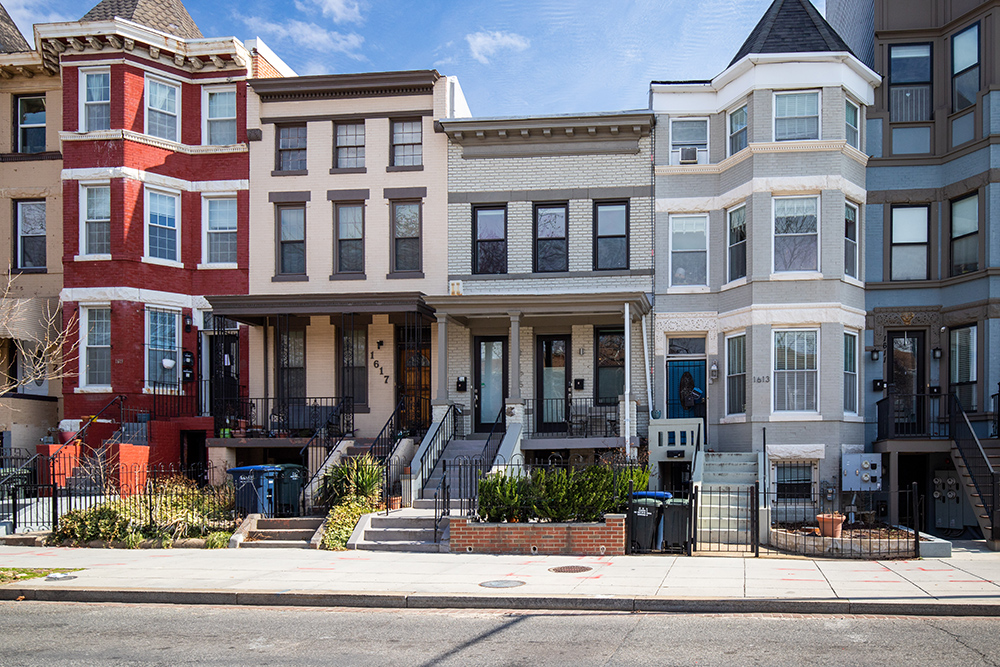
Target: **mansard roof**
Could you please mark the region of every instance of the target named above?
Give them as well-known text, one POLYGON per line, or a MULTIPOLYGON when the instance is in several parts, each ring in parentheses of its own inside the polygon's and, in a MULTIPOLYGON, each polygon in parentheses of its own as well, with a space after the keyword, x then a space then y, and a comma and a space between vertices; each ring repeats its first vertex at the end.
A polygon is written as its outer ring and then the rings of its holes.
POLYGON ((749 54, 804 53, 827 52, 853 52, 839 35, 822 16, 809 0, 775 0, 738 51, 730 64, 733 65, 749 54))
POLYGON ((4 7, 0 4, 0 52, 5 53, 11 53, 32 51, 32 47, 27 42, 8 14, 4 7))
POLYGON ((203 35, 180 0, 102 0, 82 17, 81 21, 107 21, 118 17, 150 28, 186 39, 201 39, 203 35))

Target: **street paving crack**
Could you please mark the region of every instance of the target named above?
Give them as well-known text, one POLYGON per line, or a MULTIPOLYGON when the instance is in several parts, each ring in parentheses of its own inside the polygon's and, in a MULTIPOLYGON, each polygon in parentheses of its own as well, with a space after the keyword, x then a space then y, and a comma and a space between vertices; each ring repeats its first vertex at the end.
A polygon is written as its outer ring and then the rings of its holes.
POLYGON ((612 660, 618 652, 620 650, 625 646, 630 645, 629 638, 637 628, 642 619, 642 614, 634 614, 634 619, 632 624, 628 631, 623 634, 617 646, 612 650, 607 659, 603 663, 605 666, 611 663, 612 660))
POLYGON ((980 656, 983 662, 994 667, 998 667, 999 663, 990 656, 982 651, 964 641, 961 636, 949 630, 948 628, 937 625, 928 619, 925 619, 925 623, 951 637, 955 642, 980 656))

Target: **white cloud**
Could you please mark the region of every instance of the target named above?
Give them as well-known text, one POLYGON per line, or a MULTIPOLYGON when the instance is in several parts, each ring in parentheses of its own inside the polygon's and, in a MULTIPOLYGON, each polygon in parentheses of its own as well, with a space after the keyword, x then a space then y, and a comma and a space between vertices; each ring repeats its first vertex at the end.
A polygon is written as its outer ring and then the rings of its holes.
POLYGON ((354 0, 295 0, 295 6, 304 13, 311 13, 310 5, 319 8, 324 16, 332 18, 335 23, 360 23, 364 21, 361 11, 361 2, 354 0))
POLYGON ((70 16, 51 9, 48 5, 53 3, 42 0, 6 0, 3 4, 9 15, 25 37, 30 46, 34 47, 33 25, 37 23, 43 23, 62 22, 78 20, 83 14, 70 16))
POLYGON ((489 64, 489 58, 493 56, 502 50, 508 50, 518 52, 528 49, 531 41, 521 35, 500 31, 485 31, 466 35, 465 39, 468 43, 472 57, 483 64, 489 64))
POLYGON ((364 37, 355 33, 349 33, 345 34, 334 31, 330 31, 313 23, 307 23, 296 20, 291 20, 281 23, 271 22, 259 17, 242 17, 242 20, 260 34, 273 36, 278 39, 286 39, 293 40, 296 45, 310 50, 337 53, 342 53, 355 60, 363 60, 364 56, 358 52, 364 41, 364 37))

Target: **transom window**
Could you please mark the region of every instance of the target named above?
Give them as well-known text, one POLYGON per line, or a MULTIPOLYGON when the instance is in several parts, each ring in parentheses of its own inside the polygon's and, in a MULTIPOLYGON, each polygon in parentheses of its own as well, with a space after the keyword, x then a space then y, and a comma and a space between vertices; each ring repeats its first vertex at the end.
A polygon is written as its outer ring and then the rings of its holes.
POLYGON ((392 202, 393 218, 393 243, 392 256, 394 272, 418 272, 422 270, 421 243, 421 204, 417 202, 392 202))
POLYGON ((703 164, 708 162, 708 119, 672 119, 670 123, 671 141, 671 164, 703 164))
POLYGON ((306 150, 307 130, 306 125, 281 126, 278 128, 277 171, 305 171, 307 167, 307 155, 306 150))
POLYGON ((237 200, 231 196, 226 198, 213 198, 207 199, 207 210, 208 226, 206 231, 207 241, 207 262, 213 264, 237 264, 237 200))
POLYGON ((338 124, 336 128, 336 168, 365 168, 365 125, 362 123, 338 124))
POLYGON ((279 205, 277 210, 279 230, 278 234, 279 242, 279 274, 305 274, 306 270, 305 257, 305 204, 279 205))
POLYGON ((45 99, 44 95, 24 96, 17 98, 17 153, 39 153, 45 151, 46 114, 45 99))
POLYGON ((392 126, 392 166, 418 166, 422 164, 422 133, 420 120, 412 120, 408 121, 393 121, 392 126))
POLYGON ((147 190, 147 253, 149 257, 177 262, 178 258, 177 216, 179 199, 177 195, 147 190))
POLYGON ((960 275, 978 270, 978 193, 970 196, 951 202, 951 275, 960 275))
POLYGON ((746 410, 746 334, 736 335, 726 339, 726 414, 744 414, 746 410))
POLYGON ((594 204, 595 230, 594 267, 597 270, 628 269, 628 204, 624 202, 598 202, 594 204))
POLYGON ((147 77, 146 82, 146 114, 147 134, 167 140, 178 141, 178 108, 179 86, 147 77))
POLYGON ((746 206, 744 205, 728 211, 728 280, 732 281, 747 276, 747 264, 746 249, 747 241, 746 218, 746 206))
POLYGON ((915 206, 913 207, 896 207, 892 208, 890 262, 890 280, 925 280, 929 278, 928 206, 915 206))
POLYGON ((849 100, 845 100, 845 133, 847 144, 855 148, 859 148, 859 135, 860 111, 859 106, 849 100))
POLYGON ((85 333, 84 368, 82 375, 86 386, 111 386, 111 356, 110 308, 89 308, 83 308, 85 333))
POLYGON ((567 205, 535 205, 535 272, 559 272, 568 270, 568 249, 567 228, 568 208, 567 205))
POLYGON ((845 275, 854 278, 858 278, 858 254, 857 233, 858 207, 850 203, 845 203, 845 260, 844 271, 845 275))
POLYGON ((774 331, 774 411, 816 412, 818 404, 817 394, 818 366, 818 351, 817 347, 818 331, 795 330, 795 331, 774 331))
POLYGON ((980 85, 979 64, 980 54, 979 33, 979 24, 977 23, 952 37, 952 98, 953 112, 958 112, 975 104, 980 85))
POLYGON ((671 286, 707 285, 707 237, 708 215, 678 215, 670 217, 671 233, 671 286))
POLYGON ((729 115, 729 154, 732 155, 747 147, 748 143, 747 132, 747 107, 744 105, 729 115))
POLYGON ((23 201, 17 203, 17 234, 16 267, 20 269, 46 269, 46 210, 44 201, 23 201))
POLYGON ((477 274, 505 274, 507 270, 506 217, 506 207, 476 207, 473 212, 474 218, 475 236, 474 263, 473 272, 477 274))
POLYGON ((804 271, 818 271, 818 197, 797 197, 795 198, 774 198, 774 271, 779 272, 804 271))
POLYGON ((364 207, 362 203, 336 203, 335 208, 337 237, 336 260, 335 273, 364 273, 364 207))
POLYGON ((801 93, 779 93, 774 95, 775 114, 775 141, 812 140, 819 139, 819 92, 803 92, 801 93))
POLYGON ((110 187, 106 186, 84 186, 85 214, 83 240, 83 254, 110 254, 111 250, 110 241, 110 187))
POLYGON ((894 45, 889 48, 890 64, 889 90, 890 100, 890 121, 895 122, 908 122, 927 121, 931 119, 932 102, 931 79, 931 44, 917 44, 915 45, 894 45))
POLYGON ((212 145, 230 145, 236 143, 236 90, 213 90, 209 89, 206 93, 207 97, 207 114, 206 118, 207 144, 212 145))
POLYGON ((106 71, 84 72, 83 79, 83 87, 82 96, 84 100, 83 107, 83 116, 81 125, 85 131, 93 131, 106 130, 110 128, 110 72, 106 71))

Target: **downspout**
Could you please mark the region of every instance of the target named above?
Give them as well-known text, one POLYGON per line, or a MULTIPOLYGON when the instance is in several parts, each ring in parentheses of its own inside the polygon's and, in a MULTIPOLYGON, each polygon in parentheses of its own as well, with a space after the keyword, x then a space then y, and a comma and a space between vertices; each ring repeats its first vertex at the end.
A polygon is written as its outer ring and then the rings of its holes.
POLYGON ((652 419, 653 408, 652 399, 652 391, 651 387, 652 377, 649 359, 647 322, 647 314, 642 314, 642 326, 643 348, 646 379, 647 406, 649 413, 649 418, 652 419))
POLYGON ((629 458, 633 458, 630 435, 631 431, 630 406, 630 397, 631 393, 630 389, 631 377, 630 367, 631 357, 631 331, 630 304, 625 301, 624 308, 624 321, 625 351, 626 355, 625 364, 624 393, 624 406, 623 429, 626 453, 629 458))

